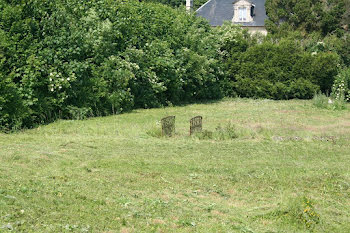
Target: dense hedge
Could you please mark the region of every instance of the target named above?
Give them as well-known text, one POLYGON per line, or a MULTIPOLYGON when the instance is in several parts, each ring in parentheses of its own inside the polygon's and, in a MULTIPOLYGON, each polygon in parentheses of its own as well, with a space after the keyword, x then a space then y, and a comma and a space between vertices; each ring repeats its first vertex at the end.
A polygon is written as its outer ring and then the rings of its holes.
POLYGON ((308 32, 306 33, 317 32, 323 34, 323 36, 334 33, 340 35, 344 33, 344 27, 350 26, 349 15, 349 9, 347 9, 350 5, 349 0, 326 0, 322 1, 318 0, 283 0, 285 1, 277 0, 266 0, 266 4, 265 4, 268 17, 266 24, 269 31, 273 33, 279 33, 285 31, 297 30, 308 32))
POLYGON ((188 101, 221 97, 217 80, 217 60, 211 58, 215 56, 214 41, 209 36, 210 27, 195 16, 189 15, 183 10, 176 10, 160 4, 149 4, 132 1, 97 0, 93 1, 64 0, 46 1, 35 0, 23 1, 10 1, 0 0, 0 78, 0 118, 1 128, 13 128, 30 127, 37 124, 51 121, 59 117, 67 118, 82 114, 101 115, 120 112, 136 107, 154 107, 188 101))
MULTIPOLYGON (((186 0, 144 0, 147 2, 155 2, 165 4, 174 7, 178 7, 185 6, 186 4, 186 0)), ((194 0, 193 3, 193 9, 197 9, 208 1, 209 0, 194 0)))
POLYGON ((341 60, 337 53, 329 51, 310 51, 300 42, 294 39, 286 38, 275 41, 270 37, 252 38, 243 33, 233 33, 226 35, 225 43, 222 42, 221 53, 225 54, 222 61, 225 65, 225 77, 222 83, 222 87, 226 95, 233 96, 262 98, 281 99, 287 99, 298 98, 305 99, 312 98, 315 92, 321 91, 325 93, 330 93, 334 78, 338 72, 338 67, 341 60))
POLYGON ((306 40, 300 36, 282 38, 273 36, 263 37, 252 37, 245 31, 229 24, 216 28, 210 27, 208 23, 181 8, 174 9, 161 4, 141 2, 134 0, 125 1, 105 0, 80 1, 76 0, 54 0, 50 1, 32 0, 11 1, 7 0, 0 0, 0 130, 27 128, 61 118, 81 119, 87 116, 99 116, 118 113, 135 108, 149 108, 201 100, 215 99, 224 96, 235 96, 279 99, 302 98, 311 98, 316 91, 329 92, 340 67, 349 65, 348 34, 341 37, 330 35, 320 39, 318 34, 306 40))

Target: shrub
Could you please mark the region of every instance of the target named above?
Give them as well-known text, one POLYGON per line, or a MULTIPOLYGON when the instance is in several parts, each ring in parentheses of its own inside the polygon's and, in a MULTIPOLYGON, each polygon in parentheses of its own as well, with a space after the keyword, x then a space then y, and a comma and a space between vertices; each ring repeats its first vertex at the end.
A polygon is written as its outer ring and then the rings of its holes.
MULTIPOLYGON (((135 108, 149 108, 195 101, 221 98, 223 95, 275 99, 310 98, 319 90, 329 93, 340 63, 348 64, 347 36, 336 40, 337 45, 332 50, 326 46, 309 46, 311 52, 294 39, 287 38, 276 41, 271 37, 265 39, 258 36, 251 36, 239 27, 228 24, 213 29, 208 23, 181 8, 174 9, 160 4, 140 2, 136 0, 122 1, 97 0, 91 1, 66 0, 40 1, 10 1, 0 0, 0 98, 0 129, 11 129, 33 126, 60 118, 70 118, 79 119, 89 116, 116 114, 135 108), (336 53, 331 51, 340 52, 340 58, 336 53)), ((179 6, 179 1, 161 0, 179 6)))
POLYGON ((4 78, 0 73, 0 130, 6 131, 8 130, 21 128, 23 126, 24 122, 28 116, 28 109, 21 98, 20 94, 18 90, 14 84, 9 78, 4 78))
POLYGON ((110 1, 106 0, 86 1, 71 0, 67 1, 58 0, 48 1, 8 1, 0 0, 0 75, 7 79, 1 82, 1 127, 9 128, 22 127, 32 127, 38 124, 52 121, 59 117, 79 119, 89 115, 100 115, 115 114, 135 108, 146 108, 221 97, 221 91, 217 75, 220 65, 216 57, 216 40, 209 25, 200 19, 187 13, 184 9, 174 9, 160 4, 142 3, 136 0, 124 1, 110 1), (13 106, 18 105, 20 110, 11 110, 13 106))
POLYGON ((336 75, 335 80, 332 88, 332 92, 331 96, 336 100, 339 100, 344 99, 349 102, 350 98, 350 68, 346 68, 342 70, 341 70, 337 76, 336 75))
POLYGON ((69 118, 75 120, 81 120, 86 119, 86 118, 91 116, 91 109, 89 108, 80 108, 73 106, 68 106, 67 109, 69 113, 69 118))
POLYGON ((224 81, 225 87, 230 89, 223 91, 231 96, 237 95, 243 97, 265 98, 276 99, 289 99, 293 98, 308 99, 312 98, 315 92, 321 90, 324 92, 330 92, 334 77, 338 71, 337 65, 340 59, 336 53, 323 52, 313 55, 309 52, 304 51, 302 46, 293 40, 283 39, 276 43, 270 41, 266 41, 262 43, 253 44, 244 51, 237 54, 233 54, 227 61, 227 66, 236 67, 236 70, 228 70, 228 78, 224 81))
POLYGON ((318 85, 323 93, 330 93, 334 79, 338 72, 338 68, 340 60, 339 61, 339 56, 335 53, 329 52, 325 52, 323 53, 319 53, 315 55, 311 67, 305 67, 304 69, 308 68, 312 70, 313 82, 314 83, 318 85))
MULTIPOLYGON (((160 3, 169 5, 173 7, 178 7, 182 5, 183 7, 186 3, 186 0, 147 0, 145 1, 152 2, 158 2, 160 3)), ((196 9, 198 8, 206 2, 208 1, 206 0, 198 0, 193 2, 194 5, 193 8, 196 9)))
POLYGON ((290 83, 290 87, 289 98, 309 99, 310 99, 313 97, 313 93, 315 93, 319 91, 320 89, 320 87, 309 80, 304 79, 300 78, 301 79, 293 80, 290 83))

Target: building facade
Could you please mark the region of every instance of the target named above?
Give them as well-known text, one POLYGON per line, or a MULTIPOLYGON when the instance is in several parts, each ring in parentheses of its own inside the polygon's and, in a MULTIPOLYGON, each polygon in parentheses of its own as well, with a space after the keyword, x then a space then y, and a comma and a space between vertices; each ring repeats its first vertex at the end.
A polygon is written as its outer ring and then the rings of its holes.
MULTIPOLYGON (((238 24, 247 29, 252 33, 260 33, 266 35, 267 33, 264 22, 267 17, 265 7, 265 0, 210 0, 199 8, 198 8, 196 12, 198 16, 206 18, 212 26, 220 26, 226 21, 230 21, 235 24, 238 24)), ((192 2, 191 0, 187 2, 192 2)))

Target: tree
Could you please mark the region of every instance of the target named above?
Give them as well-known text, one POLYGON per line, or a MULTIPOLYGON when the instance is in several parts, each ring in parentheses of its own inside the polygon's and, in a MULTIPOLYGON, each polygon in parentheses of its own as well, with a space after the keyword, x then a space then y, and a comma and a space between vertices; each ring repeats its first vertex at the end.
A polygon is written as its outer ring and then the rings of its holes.
POLYGON ((279 30, 300 30, 309 33, 316 31, 322 33, 324 36, 330 33, 335 33, 342 34, 342 25, 346 19, 346 14, 345 1, 349 0, 328 0, 324 1, 320 0, 266 0, 266 9, 268 17, 269 17, 266 23, 269 31, 273 33, 278 33, 279 30))
MULTIPOLYGON (((165 4, 174 7, 178 7, 186 4, 186 0, 146 0, 144 1, 151 2, 155 2, 165 4)), ((204 4, 208 0, 194 0, 193 4, 194 4, 193 8, 196 9, 197 9, 204 4)))

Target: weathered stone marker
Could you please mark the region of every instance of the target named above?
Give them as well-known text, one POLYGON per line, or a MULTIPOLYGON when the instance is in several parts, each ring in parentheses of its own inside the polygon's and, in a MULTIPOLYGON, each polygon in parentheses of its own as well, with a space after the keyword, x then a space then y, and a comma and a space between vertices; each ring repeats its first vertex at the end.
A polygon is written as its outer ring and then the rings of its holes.
POLYGON ((174 135, 175 133, 175 116, 170 116, 166 117, 161 120, 162 130, 162 136, 168 136, 170 137, 174 135))
POLYGON ((196 132, 202 132, 202 116, 197 116, 193 118, 190 121, 190 135, 191 135, 196 132))

